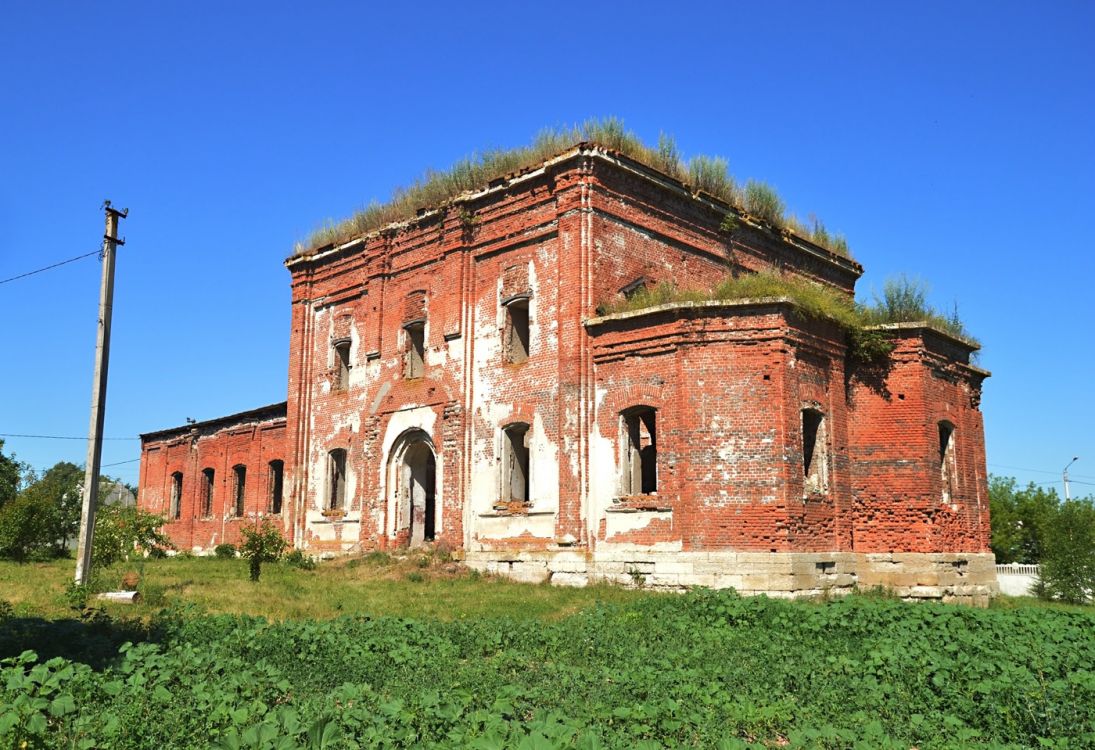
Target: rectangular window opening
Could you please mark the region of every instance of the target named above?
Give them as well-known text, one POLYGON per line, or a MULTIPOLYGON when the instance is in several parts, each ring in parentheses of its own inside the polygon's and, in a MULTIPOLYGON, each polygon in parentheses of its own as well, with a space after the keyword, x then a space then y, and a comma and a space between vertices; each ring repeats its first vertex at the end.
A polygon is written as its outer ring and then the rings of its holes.
POLYGON ((243 517, 245 510, 246 467, 242 465, 233 466, 234 484, 234 495, 233 512, 236 517, 243 517))
POLYGON ((207 468, 202 471, 201 517, 208 517, 212 516, 212 510, 214 489, 215 473, 213 468, 207 468))
POLYGON ((505 336, 506 362, 513 364, 519 364, 527 361, 530 352, 529 307, 529 302, 527 298, 513 300, 506 305, 506 329, 505 336))
POLYGON ((170 518, 176 520, 181 518, 182 487, 183 483, 183 474, 180 472, 174 472, 172 476, 170 502, 170 509, 169 507, 170 518))
POLYGON ((284 463, 280 460, 274 460, 269 463, 269 477, 268 481, 269 493, 269 508, 271 513, 276 515, 282 513, 283 493, 283 485, 284 463))
POLYGON ((941 488, 941 499, 943 503, 950 503, 955 495, 956 461, 954 446, 954 424, 944 421, 938 424, 939 442, 939 453, 941 488))
POLYGON ((526 504, 530 502, 530 482, 528 436, 528 425, 520 424, 507 427, 503 433, 503 500, 507 502, 518 502, 526 504))
POLYGON ((425 326, 424 322, 414 322, 406 325, 407 347, 405 357, 405 377, 410 378, 422 377, 424 373, 425 339, 424 332, 425 326))
POLYGON ((349 384, 350 362, 350 341, 346 340, 341 340, 334 343, 335 366, 336 370, 334 384, 336 389, 341 390, 348 388, 349 384))
POLYGON ((805 494, 817 494, 827 492, 827 445, 824 415, 815 409, 802 409, 802 450, 805 494))
POLYGON ((656 431, 656 411, 652 408, 644 407, 626 412, 623 417, 626 436, 626 470, 623 489, 625 495, 653 494, 657 493, 657 454, 656 431))
POLYGON ((334 449, 329 454, 329 487, 327 508, 331 510, 340 510, 344 507, 346 476, 346 451, 342 449, 334 449))

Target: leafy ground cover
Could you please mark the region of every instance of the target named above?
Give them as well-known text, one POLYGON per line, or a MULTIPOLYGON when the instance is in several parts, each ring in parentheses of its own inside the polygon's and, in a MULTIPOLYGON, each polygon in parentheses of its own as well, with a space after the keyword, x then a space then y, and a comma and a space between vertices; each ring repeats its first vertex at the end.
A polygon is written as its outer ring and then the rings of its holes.
MULTIPOLYGON (((238 614, 211 614, 181 600, 155 616, 125 620, 100 614, 65 620, 18 616, 26 601, 0 618, 0 744, 15 747, 205 748, 654 748, 872 748, 1029 747, 1082 748, 1095 746, 1095 615, 1085 610, 1011 605, 987 610, 911 604, 863 595, 830 602, 788 602, 697 590, 685 595, 587 593, 584 605, 564 604, 532 617, 524 606, 499 614, 497 609, 403 617, 358 610, 353 615, 276 621, 238 614)), ((527 595, 530 601, 556 589, 472 579, 437 567, 423 581, 395 580, 419 565, 412 559, 409 571, 394 564, 373 576, 404 589, 464 586, 451 600, 488 597, 493 586, 527 595)), ((368 563, 290 572, 271 565, 255 588, 270 594, 282 574, 303 588, 327 575, 348 577, 368 563)), ((178 561, 182 567, 241 563, 231 572, 246 583, 245 562, 178 561)))

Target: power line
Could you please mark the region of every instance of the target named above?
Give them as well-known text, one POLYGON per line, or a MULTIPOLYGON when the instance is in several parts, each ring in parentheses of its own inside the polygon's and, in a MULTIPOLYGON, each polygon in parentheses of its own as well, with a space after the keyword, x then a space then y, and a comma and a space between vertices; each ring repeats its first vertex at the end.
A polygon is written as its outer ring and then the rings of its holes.
MULTIPOLYGON (((89 439, 87 436, 77 437, 79 436, 67 436, 45 435, 29 434, 7 433, 0 433, 0 437, 32 438, 37 439, 79 440, 85 441, 89 439)), ((139 437, 104 437, 103 440, 139 440, 139 437)))
MULTIPOLYGON (((1061 476, 1062 472, 1060 471, 1041 470, 1021 467, 1012 466, 990 463, 986 465, 999 468, 1010 469, 1012 470, 1046 474, 1050 475, 1061 476)), ((1071 475, 1085 478, 1086 479, 1095 479, 1095 476, 1087 475, 1071 475)))
POLYGON ((6 279, 0 280, 0 284, 3 284, 24 278, 68 264, 91 256, 100 254, 101 250, 97 250, 78 256, 38 269, 14 276, 6 279))

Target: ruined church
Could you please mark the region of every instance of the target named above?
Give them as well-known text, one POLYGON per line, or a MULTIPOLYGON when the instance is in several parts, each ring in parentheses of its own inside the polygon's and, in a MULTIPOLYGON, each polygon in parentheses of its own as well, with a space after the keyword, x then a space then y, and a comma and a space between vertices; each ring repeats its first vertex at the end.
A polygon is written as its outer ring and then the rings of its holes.
POLYGON ((878 326, 889 346, 884 367, 865 368, 849 355, 849 335, 837 323, 808 314, 790 297, 664 302, 634 309, 625 300, 660 283, 703 289, 729 274, 771 273, 814 282, 851 298, 863 268, 856 262, 755 217, 624 154, 590 142, 376 231, 303 251, 286 260, 293 291, 286 402, 143 435, 138 504, 169 519, 164 529, 179 549, 201 553, 240 538, 240 528, 260 516, 275 520, 294 547, 317 557, 443 543, 470 566, 524 580, 576 585, 603 579, 673 588, 700 585, 787 596, 886 586, 906 597, 982 602, 995 591, 980 394, 987 373, 970 362, 977 344, 925 322, 878 326))

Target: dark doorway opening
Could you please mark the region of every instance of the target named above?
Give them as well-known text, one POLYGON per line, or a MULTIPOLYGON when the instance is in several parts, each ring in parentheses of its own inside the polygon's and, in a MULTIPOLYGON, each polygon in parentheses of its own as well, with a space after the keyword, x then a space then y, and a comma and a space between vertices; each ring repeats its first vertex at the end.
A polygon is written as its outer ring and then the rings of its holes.
POLYGON ((409 546, 416 547, 435 539, 436 508, 435 487, 435 475, 436 465, 434 455, 429 445, 424 442, 417 442, 407 447, 403 456, 403 499, 409 520, 409 546))

